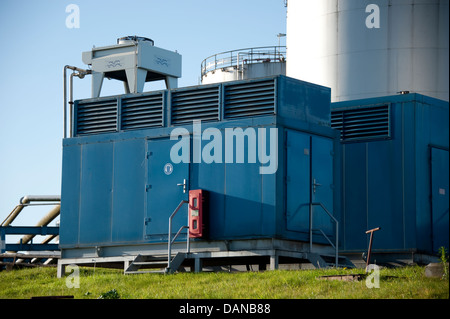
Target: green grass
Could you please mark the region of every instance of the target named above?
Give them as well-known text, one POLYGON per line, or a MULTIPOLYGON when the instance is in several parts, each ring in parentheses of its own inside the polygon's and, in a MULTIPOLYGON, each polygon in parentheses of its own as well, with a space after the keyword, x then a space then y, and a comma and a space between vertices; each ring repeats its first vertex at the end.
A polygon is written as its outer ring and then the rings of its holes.
POLYGON ((55 268, 33 268, 0 272, 0 299, 26 299, 36 296, 58 296, 71 295, 78 299, 95 299, 115 289, 115 295, 123 299, 139 299, 143 298, 162 299, 180 298, 185 299, 234 299, 238 298, 255 299, 407 299, 449 299, 449 281, 436 278, 426 278, 424 267, 412 266, 380 270, 380 288, 367 288, 365 279, 353 282, 320 280, 316 278, 327 275, 363 273, 362 269, 294 270, 283 270, 259 272, 243 272, 229 273, 225 272, 207 273, 179 273, 172 275, 153 274, 123 275, 122 271, 106 269, 80 267, 80 288, 67 288, 66 278, 57 279, 55 268))

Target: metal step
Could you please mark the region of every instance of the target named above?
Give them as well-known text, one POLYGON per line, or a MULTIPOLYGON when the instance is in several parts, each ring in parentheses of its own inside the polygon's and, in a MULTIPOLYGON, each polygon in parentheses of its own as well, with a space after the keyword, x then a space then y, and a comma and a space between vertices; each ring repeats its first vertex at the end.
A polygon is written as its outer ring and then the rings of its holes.
POLYGON ((157 256, 151 256, 139 255, 132 261, 128 267, 124 272, 126 274, 131 274, 154 273, 172 273, 176 272, 187 257, 187 254, 183 253, 177 253, 171 261, 171 266, 169 270, 168 266, 168 260, 167 255, 157 256), (162 270, 140 270, 143 269, 148 269, 150 268, 159 268, 162 270))
MULTIPOLYGON (((145 266, 161 265, 165 265, 167 264, 167 260, 163 260, 165 261, 154 261, 138 262, 134 262, 132 263, 133 265, 142 267, 145 266)), ((151 268, 150 266, 149 268, 151 268)))
POLYGON ((139 269, 158 268, 165 268, 167 265, 167 256, 150 256, 138 255, 130 264, 124 272, 126 274, 144 273, 153 272, 162 272, 157 270, 149 271, 144 271, 139 269))
MULTIPOLYGON (((327 255, 311 253, 308 253, 308 260, 317 268, 327 268, 336 267, 335 259, 336 257, 331 255, 327 255)), ((348 257, 343 256, 338 256, 338 267, 355 268, 357 267, 347 258, 348 257)))
POLYGON ((163 270, 146 270, 130 271, 126 271, 125 274, 140 274, 151 273, 160 274, 164 274, 166 273, 165 269, 163 270))
POLYGON ((169 273, 173 273, 177 271, 187 257, 187 254, 185 253, 177 253, 177 255, 172 259, 170 268, 168 267, 166 268, 166 272, 169 273))

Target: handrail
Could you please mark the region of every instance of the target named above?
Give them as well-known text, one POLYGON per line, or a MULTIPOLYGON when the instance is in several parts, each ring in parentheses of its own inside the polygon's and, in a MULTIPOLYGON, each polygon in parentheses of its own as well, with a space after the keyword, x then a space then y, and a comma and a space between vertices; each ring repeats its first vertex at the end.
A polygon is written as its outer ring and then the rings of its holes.
POLYGON ((239 64, 244 62, 248 64, 264 62, 268 62, 274 60, 280 62, 284 62, 286 59, 286 46, 268 46, 266 47, 261 47, 247 48, 228 51, 223 52, 212 55, 204 59, 201 63, 201 76, 202 76, 211 71, 221 68, 235 66, 239 69, 239 64), (243 55, 248 55, 249 59, 239 59, 243 55))
POLYGON ((339 223, 338 221, 328 210, 321 202, 313 202, 312 204, 311 202, 310 215, 310 252, 312 249, 312 232, 313 230, 317 230, 321 232, 321 233, 325 238, 331 245, 335 250, 335 264, 337 268, 338 266, 338 228, 339 223), (327 235, 320 229, 313 229, 313 221, 312 206, 321 206, 322 208, 328 215, 336 224, 336 238, 334 246, 331 241, 327 235))
MULTIPOLYGON (((189 202, 186 200, 182 200, 172 214, 170 215, 169 220, 168 244, 168 262, 167 269, 170 269, 172 259, 171 256, 171 248, 173 243, 183 229, 185 228, 189 229, 189 227, 188 226, 184 226, 180 227, 180 228, 172 240, 172 220, 179 210, 184 204, 189 202)), ((188 230, 187 239, 187 253, 189 253, 190 249, 189 231, 188 230)))

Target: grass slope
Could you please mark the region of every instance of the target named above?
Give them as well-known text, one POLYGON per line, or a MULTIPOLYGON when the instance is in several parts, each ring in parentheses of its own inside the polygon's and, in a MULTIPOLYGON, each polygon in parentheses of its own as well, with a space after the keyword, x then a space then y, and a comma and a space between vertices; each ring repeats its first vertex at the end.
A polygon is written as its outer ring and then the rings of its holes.
POLYGON ((367 288, 365 279, 353 282, 318 280, 320 276, 364 273, 361 269, 294 270, 283 270, 260 272, 247 272, 229 273, 225 272, 209 273, 179 273, 172 275, 153 274, 123 275, 122 271, 106 269, 80 267, 79 288, 68 288, 66 284, 68 277, 57 279, 55 268, 34 268, 0 272, 0 299, 26 299, 36 296, 58 296, 71 295, 78 299, 96 299, 101 296, 108 297, 105 293, 113 291, 113 296, 123 299, 141 299, 145 298, 160 299, 198 299, 312 299, 449 299, 449 281, 436 278, 426 278, 424 267, 412 266, 392 269, 380 269, 380 288, 367 288))

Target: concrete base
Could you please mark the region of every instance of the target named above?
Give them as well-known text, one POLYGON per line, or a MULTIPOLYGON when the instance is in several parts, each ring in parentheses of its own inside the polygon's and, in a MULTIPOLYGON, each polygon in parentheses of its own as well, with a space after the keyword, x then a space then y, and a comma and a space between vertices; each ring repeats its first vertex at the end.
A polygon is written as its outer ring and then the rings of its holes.
MULTIPOLYGON (((445 274, 444 265, 443 263, 429 263, 425 268, 425 275, 426 277, 437 278, 443 278, 444 274, 445 274)), ((449 264, 450 263, 446 263, 446 266, 448 272, 449 264)))

